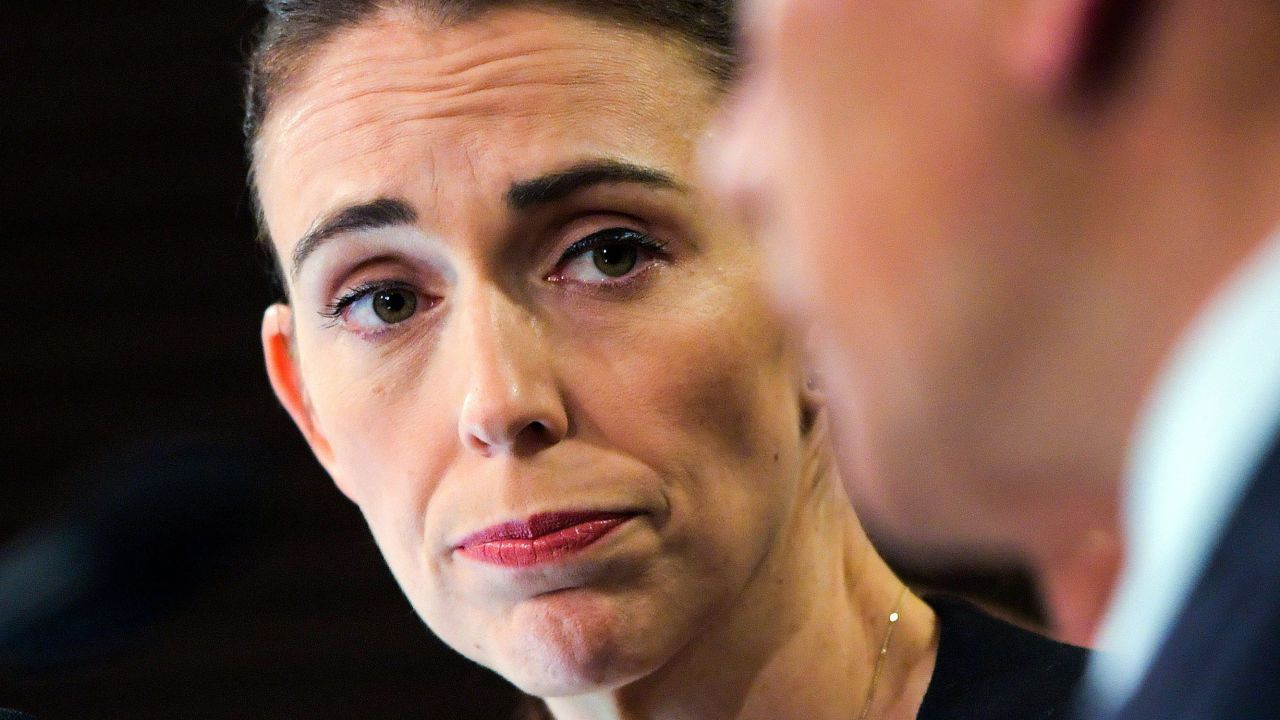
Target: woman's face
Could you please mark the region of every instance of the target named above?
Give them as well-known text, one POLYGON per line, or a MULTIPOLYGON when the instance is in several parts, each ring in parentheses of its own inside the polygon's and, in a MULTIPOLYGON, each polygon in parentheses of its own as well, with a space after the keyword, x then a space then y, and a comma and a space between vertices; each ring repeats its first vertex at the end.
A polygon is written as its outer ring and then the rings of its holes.
POLYGON ((787 529, 802 471, 801 381, 790 351, 762 299, 755 250, 694 185, 694 148, 717 98, 711 84, 676 44, 567 15, 507 9, 445 29, 411 15, 387 14, 337 36, 275 104, 260 137, 257 180, 268 226, 287 275, 292 305, 269 310, 262 333, 273 385, 337 485, 360 507, 393 572, 427 625, 454 648, 535 694, 553 696, 613 687, 657 670, 746 597, 778 592, 763 571, 787 529))

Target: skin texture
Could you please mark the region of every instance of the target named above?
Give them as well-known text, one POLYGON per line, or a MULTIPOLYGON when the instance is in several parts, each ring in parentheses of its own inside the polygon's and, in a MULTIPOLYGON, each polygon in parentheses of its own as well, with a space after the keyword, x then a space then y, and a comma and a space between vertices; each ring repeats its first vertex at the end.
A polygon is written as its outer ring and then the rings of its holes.
POLYGON ((707 150, 709 177, 770 240, 772 282, 782 307, 800 323, 816 322, 813 346, 832 405, 845 477, 860 513, 926 558, 947 559, 958 553, 1025 557, 1039 569, 1058 620, 1068 637, 1085 640, 1103 608, 1121 555, 1116 529, 1126 441, 1160 362, 1201 305, 1276 224, 1277 188, 1275 3, 1168 2, 1123 30, 1124 44, 1112 45, 1096 21, 1121 3, 1079 0, 1022 0, 922 4, 841 0, 746 0, 744 23, 751 60, 747 77, 707 150), (1100 56, 1116 71, 1098 83, 1092 59, 1100 56))
MULTIPOLYGON (((405 12, 388 12, 332 39, 272 108, 256 150, 256 176, 268 229, 286 266, 291 303, 267 310, 262 339, 273 387, 338 487, 359 506, 404 593, 434 632, 459 651, 549 702, 557 717, 848 718, 860 710, 888 613, 901 585, 869 547, 828 460, 819 398, 805 388, 797 354, 766 303, 755 246, 695 185, 695 148, 718 97, 683 49, 643 34, 564 15, 505 9, 450 28, 405 12), (455 551, 458 540, 485 527, 537 513, 581 509, 639 513, 588 549, 561 561, 514 570, 479 563, 455 551), (546 205, 516 210, 508 200, 511 184, 601 159, 652 168, 675 180, 672 188, 620 181, 591 187, 546 205), (334 235, 296 267, 291 258, 300 239, 337 209, 379 198, 397 198, 413 209, 414 221, 334 235), (645 233, 665 244, 642 254, 634 272, 617 281, 594 270, 590 254, 564 257, 571 243, 613 226, 645 233), (393 283, 417 299, 417 312, 395 325, 380 324, 366 302, 332 313, 334 300, 370 281, 393 283)), ((935 630, 928 606, 908 594, 876 709, 913 717, 932 669, 935 630)))

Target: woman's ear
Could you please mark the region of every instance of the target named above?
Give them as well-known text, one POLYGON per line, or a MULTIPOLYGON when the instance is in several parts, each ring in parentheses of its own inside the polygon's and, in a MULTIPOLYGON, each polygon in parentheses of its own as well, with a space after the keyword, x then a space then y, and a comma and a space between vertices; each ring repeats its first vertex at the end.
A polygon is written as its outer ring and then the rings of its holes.
POLYGON ((806 364, 800 392, 801 427, 802 431, 807 434, 812 430, 820 413, 826 405, 826 397, 816 373, 806 364))
POLYGON ((327 439, 317 425, 298 365, 294 346, 292 312, 288 305, 278 302, 267 309, 263 318, 261 336, 267 373, 272 387, 277 397, 302 433, 314 454, 332 478, 332 452, 327 439))
POLYGON ((799 388, 800 425, 802 433, 809 434, 826 405, 827 400, 815 362, 817 345, 819 341, 817 327, 807 323, 795 335, 799 340, 796 350, 798 357, 798 366, 800 370, 799 388))

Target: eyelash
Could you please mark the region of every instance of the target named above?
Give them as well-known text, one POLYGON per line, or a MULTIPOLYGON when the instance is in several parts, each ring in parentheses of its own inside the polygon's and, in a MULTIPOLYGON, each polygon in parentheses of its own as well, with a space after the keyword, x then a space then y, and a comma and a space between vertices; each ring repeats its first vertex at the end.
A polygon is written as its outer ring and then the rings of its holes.
MULTIPOLYGON (((645 252, 656 257, 665 258, 670 254, 666 252, 667 243, 656 239, 643 232, 627 228, 608 228, 591 234, 575 242, 563 251, 556 267, 562 267, 572 259, 601 248, 618 244, 622 241, 629 241, 645 252)), ((373 280, 356 285, 325 306, 319 313, 333 324, 340 322, 347 309, 355 303, 374 293, 392 290, 416 292, 414 288, 404 282, 381 280, 373 280)), ((636 274, 625 279, 600 285, 627 285, 636 274)))
POLYGON ((318 313, 334 322, 338 322, 348 307, 367 296, 377 292, 392 290, 399 290, 409 292, 417 292, 407 284, 401 282, 381 280, 375 280, 362 283, 348 290, 342 295, 328 304, 318 313))
MULTIPOLYGON (((595 232, 575 242, 564 250, 557 264, 557 268, 561 268, 570 260, 598 249, 628 241, 650 255, 659 258, 666 258, 670 256, 666 250, 668 243, 654 238, 645 232, 623 227, 614 227, 595 232)), ((618 285, 625 284, 627 280, 610 283, 600 283, 604 285, 618 285)))
POLYGON ((599 248, 610 244, 614 244, 623 239, 630 239, 637 245, 656 254, 664 254, 667 242, 657 240, 643 232, 627 228, 608 228, 591 234, 573 243, 562 254, 561 259, 562 263, 570 258, 599 248))

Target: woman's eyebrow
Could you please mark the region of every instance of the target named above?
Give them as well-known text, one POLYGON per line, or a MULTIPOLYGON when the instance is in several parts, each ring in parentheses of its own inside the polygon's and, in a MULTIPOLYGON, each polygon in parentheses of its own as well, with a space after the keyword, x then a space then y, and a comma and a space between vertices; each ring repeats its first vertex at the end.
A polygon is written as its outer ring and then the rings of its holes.
POLYGON ((513 210, 526 210, 534 206, 561 200, 577 192, 600 184, 633 183, 652 187, 687 192, 685 186, 668 173, 659 169, 610 159, 599 159, 588 161, 534 178, 513 182, 507 193, 507 203, 513 210))
POLYGON ((340 234, 378 229, 391 226, 410 225, 416 222, 417 214, 409 204, 403 200, 394 198, 379 198, 374 200, 344 207, 329 214, 308 230, 295 246, 291 255, 291 275, 296 278, 303 263, 324 242, 340 234))
MULTIPOLYGON (((583 190, 599 185, 632 183, 657 188, 687 192, 687 188, 669 173, 656 168, 610 159, 595 159, 529 179, 513 182, 506 194, 507 203, 513 209, 523 211, 536 206, 561 200, 583 190)), ((325 242, 342 234, 417 223, 417 214, 409 203, 401 199, 384 197, 344 207, 329 214, 315 223, 296 244, 291 255, 291 275, 296 278, 304 262, 325 242)))

